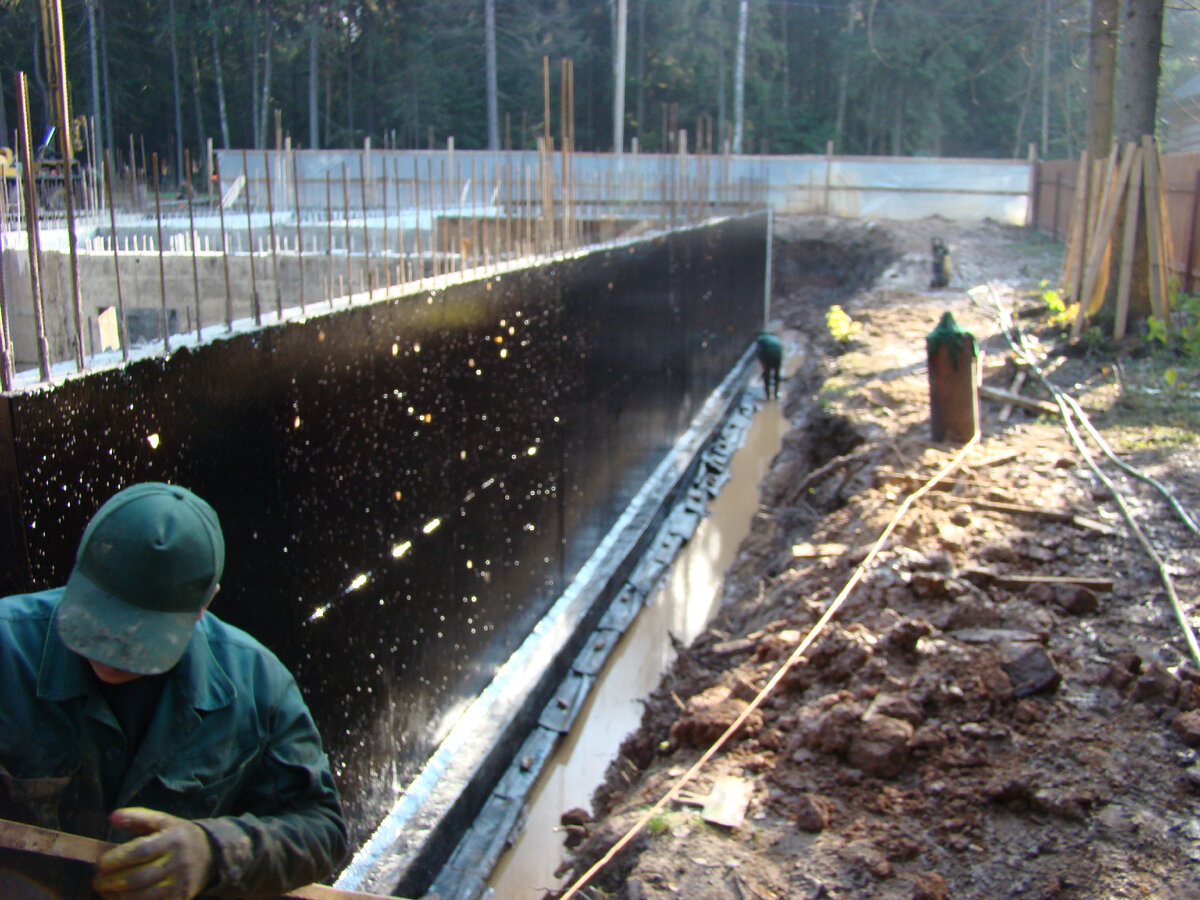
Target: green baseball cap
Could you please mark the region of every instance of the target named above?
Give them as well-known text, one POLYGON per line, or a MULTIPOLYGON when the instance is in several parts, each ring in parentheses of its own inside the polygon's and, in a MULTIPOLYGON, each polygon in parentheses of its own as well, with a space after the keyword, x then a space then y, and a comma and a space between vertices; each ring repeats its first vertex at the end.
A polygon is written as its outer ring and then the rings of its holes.
POLYGON ((59 636, 70 649, 83 656, 112 667, 141 674, 158 674, 172 668, 185 652, 199 613, 212 597, 224 567, 224 541, 217 515, 208 503, 182 487, 146 481, 115 493, 95 514, 84 531, 73 568, 57 608, 56 620, 59 636))

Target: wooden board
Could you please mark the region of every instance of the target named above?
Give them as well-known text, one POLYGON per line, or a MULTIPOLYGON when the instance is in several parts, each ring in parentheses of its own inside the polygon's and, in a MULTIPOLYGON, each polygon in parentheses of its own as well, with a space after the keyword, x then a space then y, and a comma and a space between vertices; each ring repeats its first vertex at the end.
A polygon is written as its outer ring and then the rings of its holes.
POLYGON ((1114 324, 1114 342, 1124 338, 1126 332, 1136 244, 1139 204, 1142 189, 1143 177, 1142 149, 1130 143, 1136 157, 1130 176, 1130 183, 1126 198, 1124 230, 1120 263, 1114 324))
POLYGON ((730 828, 739 827, 743 822, 752 791, 752 785, 744 779, 732 776, 724 776, 716 779, 701 812, 702 818, 708 822, 730 828))
POLYGON ((1143 138, 1143 157, 1145 176, 1145 202, 1149 255, 1150 302, 1153 315, 1162 322, 1165 333, 1170 334, 1170 324, 1168 312, 1166 308, 1166 292, 1162 277, 1162 270, 1160 257, 1162 242, 1160 231, 1162 223, 1159 217, 1159 206, 1157 198, 1159 193, 1159 178, 1157 150, 1152 136, 1146 134, 1143 138))
POLYGON ((1109 261, 1111 257, 1112 234, 1135 156, 1133 152, 1126 152, 1114 176, 1111 170, 1117 159, 1118 148, 1114 146, 1109 165, 1110 176, 1105 185, 1105 190, 1098 214, 1098 221, 1084 277, 1080 300, 1080 312, 1073 327, 1072 336, 1078 337, 1085 318, 1098 312, 1103 302, 1108 281, 1109 261))
MULTIPOLYGON (((77 866, 81 863, 90 864, 84 873, 90 882, 91 865, 105 852, 115 846, 111 843, 90 838, 0 819, 0 848, 43 857, 42 866, 54 870, 56 859, 77 866)), ((338 889, 322 885, 310 885, 293 890, 281 897, 297 900, 395 900, 372 894, 338 889)), ((88 896, 88 885, 79 885, 83 892, 80 896, 88 896)))
POLYGON ((1114 585, 1113 579, 1081 576, 1031 575, 1026 576, 1005 574, 979 568, 968 568, 961 571, 961 576, 970 580, 979 580, 986 581, 1001 587, 1016 589, 1026 588, 1035 584, 1062 585, 1077 585, 1086 587, 1098 592, 1112 592, 1114 585))

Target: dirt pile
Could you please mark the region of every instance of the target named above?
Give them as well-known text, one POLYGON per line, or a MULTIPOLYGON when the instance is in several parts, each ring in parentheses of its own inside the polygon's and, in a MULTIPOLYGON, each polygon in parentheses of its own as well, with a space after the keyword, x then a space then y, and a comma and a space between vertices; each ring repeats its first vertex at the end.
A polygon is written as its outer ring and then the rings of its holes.
MULTIPOLYGON (((999 301, 1034 325, 1047 315, 1035 289, 1058 269, 1059 248, 993 222, 968 227, 939 221, 886 225, 783 219, 776 233, 774 303, 780 326, 801 362, 788 386, 785 408, 795 426, 762 486, 761 509, 725 582, 722 610, 648 701, 641 729, 628 738, 587 816, 570 819, 576 876, 608 851, 740 716, 743 724, 700 772, 586 888, 587 897, 792 898, 1199 897, 1200 679, 1155 569, 1112 503, 1112 491, 1092 471, 1056 417, 984 403, 981 440, 952 474, 911 506, 876 557, 855 574, 905 499, 951 459, 958 448, 929 442, 924 337, 947 309, 980 340, 985 385, 1012 388, 1014 372, 991 312, 964 293, 999 301), (736 779, 750 801, 735 827, 712 824, 698 806, 722 779, 736 779), (850 581, 857 580, 835 616, 748 716, 761 692, 850 581), (949 243, 954 261, 951 289, 930 291, 930 239, 936 235, 949 243), (849 344, 834 345, 824 314, 836 302, 863 328, 849 344), (811 252, 823 243, 853 250, 814 262, 811 252)), ((1200 507, 1193 420, 1137 422, 1120 403, 1133 390, 1117 359, 1055 356, 1055 381, 1071 388, 1126 459, 1169 483, 1185 510, 1200 507)), ((1200 575, 1196 537, 1158 494, 1119 473, 1115 480, 1166 562, 1181 597, 1194 600, 1200 575)))

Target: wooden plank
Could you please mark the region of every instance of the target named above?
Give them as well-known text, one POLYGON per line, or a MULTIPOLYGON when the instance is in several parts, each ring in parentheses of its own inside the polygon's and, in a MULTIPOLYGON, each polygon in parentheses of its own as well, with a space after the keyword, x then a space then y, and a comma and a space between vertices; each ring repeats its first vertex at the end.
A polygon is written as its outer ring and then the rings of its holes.
POLYGON ((1160 253, 1161 237, 1159 232, 1161 227, 1157 198, 1159 190, 1159 175, 1157 163, 1157 151, 1152 136, 1144 135, 1142 139, 1145 180, 1145 203, 1149 256, 1149 278, 1151 310, 1154 316, 1162 322, 1165 331, 1169 336, 1170 324, 1166 309, 1166 301, 1164 285, 1161 279, 1161 268, 1160 253))
POLYGON ((1037 507, 999 501, 994 501, 981 498, 961 498, 964 503, 974 507, 1012 513, 1030 514, 1057 521, 1070 521, 1074 515, 1071 511, 1037 507))
POLYGON ((1051 415, 1057 415, 1061 412, 1056 404, 1027 397, 984 385, 978 388, 980 397, 998 402, 1020 406, 1040 414, 1051 415))
POLYGON ((1076 585, 1083 586, 1098 592, 1112 592, 1115 581, 1111 578, 1104 578, 1083 576, 1029 575, 1010 575, 979 568, 968 568, 961 571, 962 577, 973 580, 978 579, 987 581, 1001 587, 1016 589, 1025 588, 1036 584, 1061 585, 1076 585))
POLYGON ((1086 206, 1090 169, 1088 151, 1084 150, 1081 155, 1075 178, 1071 217, 1069 227, 1062 282, 1067 305, 1076 301, 1082 265, 1082 257, 1086 228, 1086 206))
POLYGON ((1162 164, 1161 153, 1156 145, 1155 151, 1156 159, 1156 168, 1160 176, 1159 181, 1158 200, 1161 242, 1160 249, 1160 259, 1162 267, 1160 277, 1164 290, 1164 311, 1169 319, 1171 302, 1171 275, 1176 261, 1173 234, 1171 227, 1166 192, 1166 180, 1162 164))
POLYGON ((1079 252, 1078 273, 1078 283, 1070 301, 1078 304, 1076 318, 1072 325, 1071 338, 1078 337, 1082 330, 1082 326, 1087 314, 1088 297, 1082 293, 1087 274, 1087 265, 1093 244, 1097 218, 1098 196, 1100 192, 1101 166, 1100 160, 1092 161, 1092 167, 1088 180, 1088 195, 1084 218, 1083 242, 1079 252))
MULTIPOLYGON (((1021 369, 1016 374, 1010 385, 1009 392, 1015 395, 1019 395, 1021 388, 1026 380, 1027 374, 1025 370, 1021 369)), ((1014 408, 1014 404, 1008 403, 1004 405, 999 414, 1000 421, 1007 421, 1011 415, 1014 408)))
POLYGON ((723 776, 716 779, 701 812, 702 818, 708 822, 730 828, 738 828, 743 822, 753 789, 751 784, 744 779, 733 776, 723 776))
MULTIPOLYGON (((1111 238, 1120 204, 1119 200, 1124 191, 1134 159, 1134 154, 1126 153, 1116 174, 1106 186, 1100 212, 1100 216, 1081 294, 1081 311, 1086 309, 1086 316, 1094 315, 1103 303, 1109 263, 1111 256, 1111 238)), ((1114 147, 1110 163, 1115 162, 1118 149, 1114 147)))
POLYGON ((1136 244, 1136 239, 1143 173, 1142 149, 1131 143, 1136 157, 1130 176, 1130 182, 1126 195, 1125 217, 1122 250, 1119 266, 1119 274, 1114 325, 1114 341, 1122 340, 1126 332, 1136 244))
MULTIPOLYGON (((112 843, 8 820, 0 818, 0 847, 37 854, 41 856, 94 864, 101 855, 117 845, 112 843)), ((315 884, 295 889, 281 897, 297 900, 396 900, 379 895, 345 890, 315 884)))

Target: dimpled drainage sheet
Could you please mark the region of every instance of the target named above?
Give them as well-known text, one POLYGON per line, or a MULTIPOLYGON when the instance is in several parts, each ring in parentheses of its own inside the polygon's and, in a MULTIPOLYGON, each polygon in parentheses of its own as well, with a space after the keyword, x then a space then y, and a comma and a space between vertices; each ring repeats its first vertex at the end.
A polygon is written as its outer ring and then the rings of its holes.
POLYGON ((717 223, 426 293, 351 307, 79 377, 50 388, 6 396, 0 404, 0 537, 12 551, 1 576, 6 593, 64 582, 85 521, 109 494, 134 480, 164 480, 188 485, 217 508, 227 537, 227 567, 213 611, 257 636, 294 671, 322 731, 358 842, 374 827, 465 705, 476 696, 571 579, 709 395, 740 358, 761 326, 766 216, 717 223))

